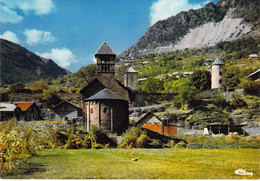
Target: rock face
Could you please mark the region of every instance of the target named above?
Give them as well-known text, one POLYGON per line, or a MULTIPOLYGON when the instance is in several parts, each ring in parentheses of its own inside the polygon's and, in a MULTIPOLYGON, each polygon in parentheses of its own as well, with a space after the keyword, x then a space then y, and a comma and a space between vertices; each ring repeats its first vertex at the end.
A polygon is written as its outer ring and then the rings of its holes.
POLYGON ((21 82, 25 83, 49 78, 56 78, 60 76, 66 75, 70 73, 69 71, 58 66, 55 62, 50 59, 45 59, 36 55, 19 45, 3 39, 0 39, 0 60, 1 86, 8 84, 12 84, 17 82, 21 82))
POLYGON ((143 37, 134 45, 119 55, 118 58, 128 58, 145 55, 151 53, 156 53, 172 51, 187 48, 199 48, 209 46, 213 46, 222 41, 229 41, 238 39, 244 36, 259 36, 259 19, 258 14, 259 8, 259 1, 251 0, 220 0, 217 4, 209 3, 203 8, 196 10, 191 10, 184 12, 182 12, 163 21, 159 21, 149 28, 143 37))

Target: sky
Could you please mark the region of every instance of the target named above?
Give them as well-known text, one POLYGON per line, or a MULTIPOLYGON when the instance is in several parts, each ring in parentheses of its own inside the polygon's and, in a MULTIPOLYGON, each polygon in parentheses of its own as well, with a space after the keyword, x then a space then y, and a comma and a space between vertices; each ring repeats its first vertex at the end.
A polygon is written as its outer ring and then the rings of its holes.
POLYGON ((216 3, 219 0, 0 0, 0 38, 6 39, 22 46, 30 51, 43 57, 52 59, 60 66, 76 73, 81 67, 91 64, 95 62, 94 55, 103 42, 107 41, 116 54, 119 54, 137 42, 145 33, 148 28, 158 21, 162 20, 177 14, 182 11, 186 11, 190 9, 197 9, 210 2, 216 3))

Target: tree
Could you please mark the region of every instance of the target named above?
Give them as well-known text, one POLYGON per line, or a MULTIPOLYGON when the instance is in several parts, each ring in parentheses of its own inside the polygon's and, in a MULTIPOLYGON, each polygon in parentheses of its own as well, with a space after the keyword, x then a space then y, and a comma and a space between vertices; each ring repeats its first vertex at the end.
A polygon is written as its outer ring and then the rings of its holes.
POLYGON ((61 101, 61 98, 56 94, 55 93, 53 90, 48 90, 44 89, 42 95, 42 101, 46 103, 47 106, 53 106, 57 104, 61 101))
POLYGON ((142 83, 141 87, 141 91, 149 93, 159 93, 164 91, 164 87, 163 84, 164 82, 158 79, 151 77, 153 78, 149 78, 142 83))
POLYGON ((12 84, 10 87, 11 92, 18 93, 25 91, 24 90, 25 85, 23 83, 19 82, 18 83, 12 84))
POLYGON ((225 75, 225 82, 227 90, 231 90, 235 89, 236 86, 240 83, 239 74, 240 73, 239 69, 233 66, 229 67, 227 70, 226 68, 225 75))
POLYGON ((211 75, 209 71, 203 70, 197 70, 191 75, 190 80, 191 85, 196 87, 197 89, 202 90, 206 90, 211 88, 211 75))
POLYGON ((178 98, 179 96, 182 106, 183 109, 184 107, 185 104, 190 102, 193 101, 195 93, 196 93, 196 88, 194 86, 190 85, 189 81, 186 79, 182 79, 180 82, 180 84, 178 88, 178 94, 179 92, 178 98))

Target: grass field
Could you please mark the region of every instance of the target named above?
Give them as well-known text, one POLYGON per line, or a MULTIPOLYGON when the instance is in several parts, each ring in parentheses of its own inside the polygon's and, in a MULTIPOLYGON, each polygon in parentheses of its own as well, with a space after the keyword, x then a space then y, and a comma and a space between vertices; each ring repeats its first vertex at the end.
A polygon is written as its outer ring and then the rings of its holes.
POLYGON ((3 177, 3 179, 28 179, 32 178, 37 179, 260 179, 260 150, 258 149, 198 149, 194 150, 192 149, 104 149, 100 150, 88 149, 73 150, 63 149, 47 149, 38 152, 37 155, 24 162, 3 177), (253 172, 254 176, 243 176, 235 174, 234 171, 241 168, 249 172, 253 172), (138 158, 138 161, 132 161, 133 158, 138 158))

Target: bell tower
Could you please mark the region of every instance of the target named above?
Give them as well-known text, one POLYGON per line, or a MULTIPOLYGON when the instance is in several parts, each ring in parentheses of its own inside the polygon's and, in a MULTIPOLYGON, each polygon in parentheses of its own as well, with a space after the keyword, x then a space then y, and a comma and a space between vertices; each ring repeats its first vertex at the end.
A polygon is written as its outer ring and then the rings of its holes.
POLYGON ((97 73, 98 75, 109 74, 114 76, 115 72, 115 61, 116 55, 112 49, 111 48, 105 40, 98 50, 95 54, 95 57, 97 61, 97 73))

